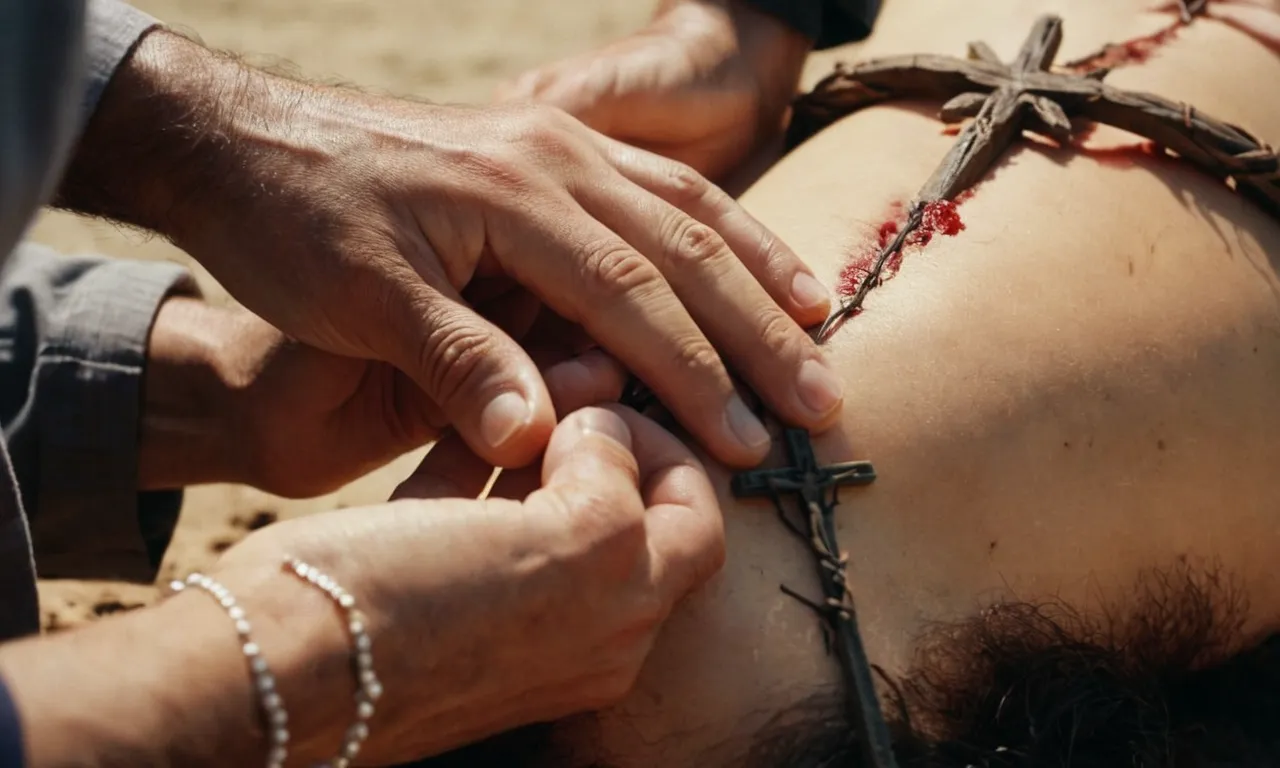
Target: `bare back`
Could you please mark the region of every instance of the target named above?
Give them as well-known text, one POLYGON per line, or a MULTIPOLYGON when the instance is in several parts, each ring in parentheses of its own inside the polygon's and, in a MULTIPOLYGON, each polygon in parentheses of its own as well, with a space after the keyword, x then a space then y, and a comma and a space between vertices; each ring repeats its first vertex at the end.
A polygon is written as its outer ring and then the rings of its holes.
MULTIPOLYGON (((1082 149, 1027 142, 1015 147, 958 210, 964 229, 908 250, 897 275, 869 294, 864 312, 837 330, 825 349, 847 386, 842 424, 814 441, 823 462, 873 459, 880 477, 871 487, 842 494, 840 531, 869 655, 891 676, 906 672, 919 634, 934 622, 964 619, 995 599, 1058 597, 1080 606, 1120 600, 1138 572, 1186 557, 1219 562, 1237 579, 1250 602, 1247 631, 1260 631, 1280 620, 1280 577, 1273 566, 1280 530, 1280 222, 1188 164, 1128 151, 1139 139, 1101 130, 1082 149)), ((621 707, 561 729, 559 738, 617 766, 739 765, 755 733, 818 691, 838 692, 838 677, 813 614, 778 591, 779 583, 816 593, 813 561, 805 548, 782 530, 768 505, 731 498, 727 472, 712 468, 727 519, 728 563, 720 577, 676 609, 633 695, 621 707)), ((929 176, 953 141, 935 116, 939 103, 869 107, 834 124, 784 158, 742 197, 744 205, 789 244, 833 287, 850 259, 874 246, 881 227, 929 176)), ((851 50, 814 56, 809 81, 829 71, 831 59, 922 52, 963 55, 967 41, 982 40, 1010 59, 1040 13, 1058 13, 1066 25, 1061 61, 1169 26, 1173 14, 1145 12, 1139 0, 1076 2, 994 0, 988 3, 889 0, 872 39, 851 50)), ((1107 82, 1180 100, 1267 139, 1280 141, 1280 56, 1249 34, 1210 17, 1181 30, 1146 60, 1114 71, 1107 82)))

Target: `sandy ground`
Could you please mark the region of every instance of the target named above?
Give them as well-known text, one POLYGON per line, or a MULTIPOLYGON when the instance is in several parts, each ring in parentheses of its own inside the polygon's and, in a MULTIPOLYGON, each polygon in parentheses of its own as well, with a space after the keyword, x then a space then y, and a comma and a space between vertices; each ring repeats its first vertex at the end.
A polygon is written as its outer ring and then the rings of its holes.
MULTIPOLYGON (((287 59, 307 75, 440 101, 479 102, 487 100, 497 84, 529 67, 607 41, 641 25, 654 5, 650 0, 135 0, 135 4, 170 24, 197 34, 209 45, 246 54, 265 61, 287 59)), ((408 456, 326 497, 290 502, 246 487, 222 485, 189 489, 178 529, 160 574, 160 585, 174 576, 205 567, 248 530, 269 520, 382 500, 415 463, 420 452, 408 456)), ((226 302, 226 293, 204 271, 166 242, 53 212, 38 222, 32 237, 68 252, 99 252, 121 257, 178 261, 191 266, 209 297, 226 302)), ((50 581, 40 584, 46 628, 64 628, 154 599, 158 592, 154 586, 91 582, 50 581)))

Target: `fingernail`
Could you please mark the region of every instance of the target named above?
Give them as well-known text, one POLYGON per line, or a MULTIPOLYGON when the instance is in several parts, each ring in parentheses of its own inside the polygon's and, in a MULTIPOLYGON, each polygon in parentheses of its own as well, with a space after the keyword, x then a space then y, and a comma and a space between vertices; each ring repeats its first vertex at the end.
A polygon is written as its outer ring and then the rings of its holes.
POLYGON ((583 434, 597 433, 608 437, 617 442, 627 449, 631 450, 631 438, 628 428, 620 417, 606 410, 597 408, 589 408, 578 413, 579 427, 583 434))
POLYGON ((830 305, 830 293, 823 284, 810 274, 803 272, 798 272, 793 279, 791 290, 793 299, 799 307, 806 309, 824 308, 830 305))
POLYGON ((738 394, 734 393, 730 398, 726 408, 725 415, 730 429, 739 442, 754 452, 770 444, 770 437, 764 426, 748 407, 738 394))
POLYGON ((492 447, 497 448, 506 443, 514 434, 531 421, 532 410, 525 398, 518 392, 506 392, 494 398, 483 410, 480 422, 481 437, 492 447))
POLYGON ((797 393, 802 404, 819 417, 825 416, 838 406, 842 400, 843 390, 841 381, 825 364, 817 360, 811 359, 803 363, 800 369, 797 381, 797 393))

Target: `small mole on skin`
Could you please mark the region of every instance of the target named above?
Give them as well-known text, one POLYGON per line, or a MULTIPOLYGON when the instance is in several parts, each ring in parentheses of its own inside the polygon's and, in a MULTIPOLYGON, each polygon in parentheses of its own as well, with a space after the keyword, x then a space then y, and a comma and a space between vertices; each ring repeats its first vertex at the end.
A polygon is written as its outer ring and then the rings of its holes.
POLYGON ((1160 451, 1164 451, 1166 448, 1165 440, 1161 439, 1157 439, 1157 449, 1160 451))
POLYGON ((998 541, 992 540, 989 545, 988 553, 990 554, 994 552, 998 545, 998 541))
POLYGON ((1135 272, 1135 267, 1134 262, 1130 259, 1128 262, 1128 272, 1129 276, 1133 276, 1135 272))
POLYGON ((1070 442, 1068 441, 1064 441, 1063 443, 1063 447, 1066 448, 1070 448, 1070 442))

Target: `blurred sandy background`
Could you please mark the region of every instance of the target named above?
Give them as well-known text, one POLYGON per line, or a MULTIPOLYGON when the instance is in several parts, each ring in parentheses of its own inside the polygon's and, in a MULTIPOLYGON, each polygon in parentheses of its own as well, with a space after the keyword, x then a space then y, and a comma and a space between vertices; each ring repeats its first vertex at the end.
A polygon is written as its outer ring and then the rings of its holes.
MULTIPOLYGON (((605 42, 641 25, 652 11, 654 0, 134 0, 134 4, 181 30, 198 34, 207 45, 246 54, 259 61, 287 60, 308 76, 439 101, 485 102, 497 84, 527 68, 605 42)), ((291 502, 240 486, 208 486, 189 489, 178 529, 160 575, 160 585, 176 575, 203 568, 251 528, 274 519, 383 500, 416 461, 419 451, 327 497, 291 502)), ((225 301, 227 296, 208 275, 165 242, 62 214, 48 214, 37 224, 32 237, 68 252, 90 251, 131 258, 168 259, 191 265, 209 297, 225 301)), ((159 590, 149 586, 60 581, 41 583, 45 627, 54 630, 153 600, 159 590)))

